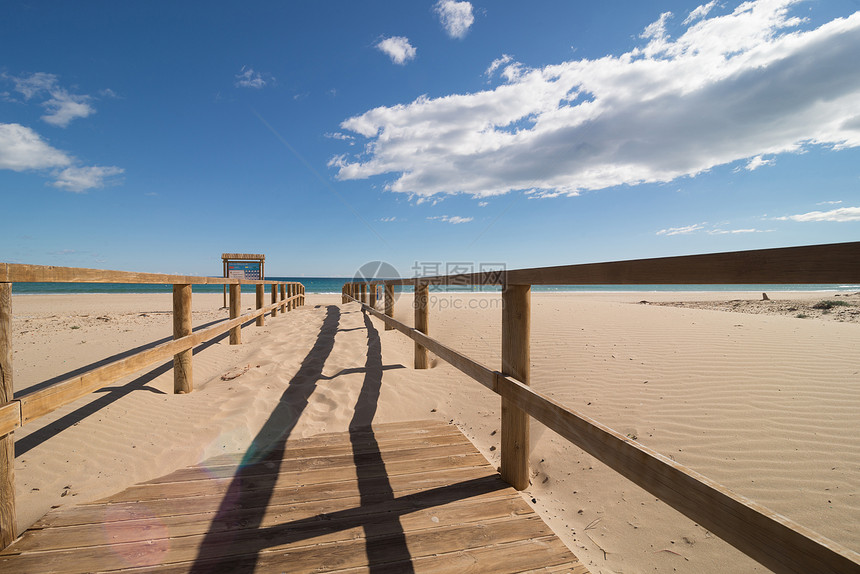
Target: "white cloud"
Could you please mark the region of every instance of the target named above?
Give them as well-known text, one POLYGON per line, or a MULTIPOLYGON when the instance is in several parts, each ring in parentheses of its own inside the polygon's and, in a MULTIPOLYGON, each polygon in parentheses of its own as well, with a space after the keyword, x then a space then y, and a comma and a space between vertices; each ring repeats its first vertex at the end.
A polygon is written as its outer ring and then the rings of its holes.
POLYGON ((236 80, 233 86, 238 87, 260 89, 275 81, 275 78, 271 75, 258 72, 251 68, 244 66, 240 69, 240 73, 235 75, 236 80))
POLYGON ((469 217, 453 216, 443 215, 441 216, 435 216, 427 217, 428 220, 435 220, 447 223, 454 224, 458 224, 467 223, 473 221, 474 217, 469 217))
POLYGON ((760 154, 750 159, 745 167, 749 171, 753 171, 763 166, 772 165, 775 161, 772 159, 764 159, 760 154))
POLYGON ((375 46, 381 51, 389 56, 394 63, 402 65, 416 57, 417 50, 409 42, 408 38, 399 36, 394 36, 382 40, 375 46))
MULTIPOLYGON (((87 117, 95 113, 95 108, 91 105, 92 97, 87 95, 81 95, 73 94, 60 86, 56 75, 41 72, 22 77, 3 76, 12 80, 15 86, 15 90, 23 95, 26 101, 40 96, 46 98, 40 103, 48 112, 40 118, 44 121, 52 125, 65 128, 75 119, 87 117)), ((101 92, 113 94, 110 89, 101 92)))
POLYGON ((87 117, 97 111, 88 102, 92 99, 88 96, 82 96, 70 94, 63 89, 58 89, 52 92, 52 97, 42 104, 49 112, 40 118, 50 124, 60 127, 67 127, 72 120, 87 117))
POLYGON ((485 71, 484 74, 485 76, 490 77, 502 66, 509 63, 513 60, 512 56, 507 54, 503 54, 500 58, 495 59, 485 71))
POLYGON ((55 179, 53 186, 75 192, 80 192, 93 188, 105 187, 110 178, 124 173, 123 168, 94 166, 90 167, 74 166, 74 159, 62 151, 51 146, 32 129, 18 124, 0 124, 0 169, 19 171, 41 170, 55 179))
POLYGON ((744 234, 749 233, 765 233, 773 230, 764 230, 753 228, 729 229, 725 229, 718 226, 710 226, 705 222, 702 223, 681 227, 663 229, 657 232, 656 235, 672 236, 677 235, 686 235, 696 233, 706 233, 712 235, 744 234))
POLYGON ((34 131, 26 126, 14 124, 0 124, 0 169, 9 169, 15 171, 34 170, 50 168, 64 167, 71 164, 71 158, 63 152, 49 145, 34 131))
POLYGON ((835 201, 824 201, 816 203, 816 205, 837 205, 843 203, 842 200, 837 200, 835 201))
POLYGON ((849 222, 860 221, 860 207, 845 207, 827 211, 814 211, 802 214, 775 218, 778 220, 790 220, 798 222, 849 222))
POLYGON ((381 222, 392 222, 397 221, 397 218, 394 216, 390 216, 392 217, 383 217, 378 220, 381 222))
POLYGON ((716 4, 716 0, 712 0, 706 4, 699 6, 690 12, 687 18, 684 20, 683 24, 686 25, 691 23, 698 19, 706 17, 715 6, 716 4))
POLYGON ((111 166, 112 167, 91 166, 93 167, 69 167, 56 174, 56 180, 52 185, 59 188, 75 192, 82 192, 90 189, 103 187, 108 183, 106 180, 124 173, 124 169, 111 166))
POLYGON ((509 60, 489 67, 494 72, 505 64, 511 70, 503 84, 484 91, 431 98, 423 96, 410 103, 373 109, 342 122, 341 129, 370 139, 363 151, 331 163, 340 179, 361 179, 383 174, 395 174, 386 189, 421 196, 464 192, 479 197, 535 188, 538 194, 577 194, 585 190, 672 180, 701 173, 719 165, 800 150, 816 144, 836 149, 860 146, 860 70, 855 61, 860 49, 860 12, 807 30, 797 29, 804 21, 788 14, 796 0, 761 0, 742 3, 727 14, 699 18, 672 40, 666 35, 666 13, 646 30, 645 44, 619 56, 569 61, 537 69, 517 68, 509 60))
POLYGON ((463 38, 466 34, 474 22, 473 7, 471 3, 466 1, 444 0, 440 0, 434 7, 447 34, 453 38, 463 38))
POLYGON ((703 224, 688 225, 690 226, 663 229, 657 232, 656 235, 663 235, 670 236, 688 234, 705 229, 703 224))
POLYGON ((27 101, 43 92, 48 92, 56 88, 58 81, 57 75, 39 72, 32 74, 28 77, 11 77, 15 86, 15 90, 22 94, 27 101))

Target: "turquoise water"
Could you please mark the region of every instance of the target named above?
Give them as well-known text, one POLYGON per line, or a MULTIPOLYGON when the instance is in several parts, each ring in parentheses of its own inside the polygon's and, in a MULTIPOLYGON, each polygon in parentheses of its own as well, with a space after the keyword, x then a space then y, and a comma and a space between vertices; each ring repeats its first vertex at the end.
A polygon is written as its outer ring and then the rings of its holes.
MULTIPOLYGON (((860 285, 816 284, 797 285, 626 285, 534 286, 532 292, 633 292, 700 291, 715 292, 740 291, 766 292, 793 291, 860 291, 860 285)), ((166 284, 117 284, 57 283, 14 283, 13 294, 112 293, 170 293, 173 286, 166 284)), ((303 284, 307 293, 322 294, 339 294, 344 283, 354 278, 274 277, 266 277, 270 280, 283 281, 296 281, 303 284)), ((498 292, 500 287, 475 287, 449 286, 445 287, 433 286, 430 290, 437 291, 466 292, 498 292)), ((222 293, 223 285, 194 285, 192 291, 202 293, 222 293)), ((396 286, 396 291, 412 292, 411 286, 396 286)))

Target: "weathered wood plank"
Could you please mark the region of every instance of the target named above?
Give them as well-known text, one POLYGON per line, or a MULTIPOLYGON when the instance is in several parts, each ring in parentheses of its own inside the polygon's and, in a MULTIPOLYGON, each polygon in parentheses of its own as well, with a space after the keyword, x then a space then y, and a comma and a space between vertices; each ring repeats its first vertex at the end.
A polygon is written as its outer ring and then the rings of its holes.
MULTIPOLYGON (((427 335, 429 331, 429 287, 427 283, 416 280, 414 288, 415 290, 413 303, 414 307, 414 320, 415 330, 423 334, 427 335)), ((416 340, 414 344, 414 369, 425 369, 429 368, 429 358, 428 349, 416 340)), ((378 313, 372 306, 370 310, 375 316, 378 313)))
MULTIPOLYGON (((362 466, 378 464, 380 459, 378 452, 372 448, 364 452, 353 452, 331 455, 318 451, 311 456, 292 458, 284 457, 279 464, 278 473, 294 472, 362 466)), ((234 464, 226 465, 214 465, 210 463, 205 466, 197 465, 178 470, 162 477, 147 481, 142 484, 158 484, 232 477, 241 469, 243 476, 271 474, 270 465, 264 464, 274 457, 268 457, 256 465, 247 465, 234 464)), ((381 460, 385 465, 410 461, 417 459, 425 460, 455 456, 471 456, 475 454, 472 445, 466 442, 459 442, 454 444, 395 450, 385 448, 381 460)), ((479 463, 483 464, 482 460, 478 459, 479 463)))
POLYGON ((367 565, 368 557, 364 547, 371 539, 379 551, 373 561, 380 564, 393 561, 403 556, 398 541, 404 538, 411 558, 553 535, 551 531, 537 516, 530 515, 483 521, 479 527, 469 524, 431 527, 422 530, 404 531, 398 521, 392 521, 390 516, 371 516, 350 527, 337 529, 338 525, 326 521, 296 529, 281 525, 263 529, 240 530, 201 536, 172 537, 117 545, 88 546, 74 549, 27 553, 14 556, 0 556, 0 569, 11 564, 18 573, 50 571, 60 573, 99 571, 116 568, 118 552, 129 566, 150 566, 194 561, 202 551, 206 560, 218 560, 219 571, 231 571, 250 558, 256 558, 258 568, 267 569, 288 564, 291 571, 303 572, 332 570, 367 565), (374 536, 364 537, 363 523, 374 528, 374 536), (201 550, 203 540, 208 544, 201 550))
POLYGON ((20 401, 12 401, 0 407, 0 436, 10 433, 21 426, 21 416, 20 401))
MULTIPOLYGON (((430 284, 521 285, 578 285, 719 284, 767 284, 860 283, 860 242, 844 243, 735 252, 559 266, 481 273, 463 274, 420 278, 430 284)), ((399 285, 411 285, 415 279, 386 280, 386 284, 399 285)))
MULTIPOLYGON (((150 501, 225 494, 233 481, 233 476, 218 478, 160 484, 142 484, 131 487, 122 493, 110 497, 111 502, 146 502, 150 501)), ((242 493, 248 493, 258 490, 266 490, 287 488, 293 484, 316 485, 355 480, 357 476, 357 466, 332 466, 332 467, 248 475, 242 475, 242 493)), ((362 471, 362 477, 372 478, 381 477, 394 477, 409 474, 420 474, 465 468, 485 467, 486 461, 480 453, 470 453, 423 460, 411 460, 391 462, 384 465, 376 464, 367 465, 362 471)))
MULTIPOLYGON (((502 332, 502 373, 518 379, 525 385, 529 385, 530 361, 530 286, 508 285, 503 289, 502 332)), ((518 490, 524 490, 529 485, 528 457, 529 449, 529 415, 503 395, 501 401, 501 477, 518 490)))
POLYGON ((0 282, 49 282, 94 283, 149 284, 239 284, 251 285, 260 284, 272 284, 274 281, 177 275, 106 270, 97 269, 3 263, 0 267, 0 282))
POLYGON ((171 501, 158 501, 142 505, 135 503, 110 503, 109 500, 52 511, 37 521, 32 528, 41 529, 145 519, 156 517, 186 516, 210 513, 216 510, 229 516, 246 512, 261 513, 260 508, 266 508, 266 513, 278 513, 309 512, 311 516, 339 506, 354 507, 348 501, 356 498, 367 505, 376 505, 392 500, 392 495, 406 507, 414 506, 413 498, 420 495, 421 503, 439 505, 440 501, 471 498, 491 493, 513 493, 497 474, 486 469, 480 472, 473 469, 462 469, 449 473, 431 473, 420 475, 401 475, 387 488, 384 480, 374 479, 364 484, 361 490, 347 482, 302 487, 273 492, 275 496, 271 501, 264 497, 248 498, 240 504, 224 505, 220 496, 213 496, 183 499, 181 505, 171 501))
MULTIPOLYGON (((192 288, 190 284, 182 285, 176 284, 173 288, 173 335, 175 341, 192 334, 192 288)), ((187 349, 174 355, 174 394, 185 394, 193 391, 193 374, 192 349, 187 349)))
MULTIPOLYGON (((431 527, 437 524, 445 526, 473 523, 512 516, 533 514, 533 510, 519 497, 507 491, 496 491, 461 500, 436 504, 429 500, 426 508, 409 499, 384 501, 374 505, 362 505, 360 496, 281 508, 268 512, 260 519, 258 510, 240 510, 220 517, 214 523, 215 511, 200 514, 157 517, 33 530, 27 532, 6 550, 5 554, 65 549, 153 540, 158 538, 203 535, 209 532, 234 532, 253 529, 243 526, 258 517, 258 528, 283 527, 286 533, 290 523, 297 524, 292 528, 306 531, 321 526, 332 532, 353 526, 373 514, 390 515, 397 514, 404 529, 418 529, 431 527)), ((313 543, 321 543, 327 540, 315 539, 313 543)))
MULTIPOLYGON (((5 407, 3 418, 9 419, 17 412, 20 425, 20 404, 13 401, 13 372, 12 311, 12 283, 0 283, 0 406, 5 407)), ((10 431, 0 434, 0 548, 5 547, 14 540, 17 535, 15 497, 15 478, 14 467, 15 463, 14 432, 10 431)))

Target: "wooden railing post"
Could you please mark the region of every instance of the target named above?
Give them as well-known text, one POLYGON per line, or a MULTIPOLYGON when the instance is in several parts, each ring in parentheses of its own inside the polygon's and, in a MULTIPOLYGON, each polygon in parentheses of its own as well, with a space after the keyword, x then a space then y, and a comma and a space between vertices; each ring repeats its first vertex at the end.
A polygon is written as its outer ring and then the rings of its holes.
POLYGON ((360 283, 359 286, 360 291, 360 295, 359 299, 361 303, 366 305, 367 303, 367 284, 365 283, 360 283))
MULTIPOLYGON (((239 317, 241 309, 241 284, 230 284, 230 304, 229 315, 232 320, 239 317)), ((241 344, 241 325, 240 325, 230 329, 229 340, 229 345, 237 345, 241 344)))
POLYGON ((302 284, 300 287, 301 292, 300 305, 303 306, 305 305, 305 296, 306 290, 304 285, 302 284))
MULTIPOLYGON (((502 292, 502 373, 518 380, 525 385, 529 385, 530 355, 530 285, 506 285, 502 292)), ((529 415, 507 399, 501 399, 501 478, 518 490, 526 489, 529 484, 528 459, 529 449, 529 415)))
MULTIPOLYGON (((414 308, 414 328, 421 333, 428 334, 429 326, 429 284, 416 280, 415 285, 414 308)), ((416 342, 414 344, 414 369, 425 369, 429 368, 429 357, 428 350, 423 346, 416 342)))
MULTIPOLYGON (((264 296, 265 298, 264 285, 262 284, 256 284, 256 309, 258 310, 264 307, 264 296)), ((262 314, 257 317, 256 326, 265 326, 265 314, 262 314)))
MULTIPOLYGON (((14 433, 10 432, 0 438, 0 548, 5 548, 15 540, 17 533, 15 499, 15 487, 14 468, 15 456, 14 433)), ((12 315, 12 283, 2 282, 0 286, 0 406, 4 405, 13 400, 12 339, 12 329, 11 325, 12 315)))
POLYGON ((290 311, 296 308, 296 302, 291 298, 297 293, 296 284, 291 282, 288 286, 287 296, 290 300, 287 305, 287 310, 290 311))
MULTIPOLYGON (((384 286, 384 303, 385 315, 393 318, 394 314, 394 286, 386 283, 384 286)), ((396 329, 393 325, 386 323, 385 328, 386 331, 396 329)))
MULTIPOLYGON (((275 304, 277 301, 278 287, 276 283, 271 284, 271 304, 275 304)), ((277 316, 278 311, 276 306, 271 309, 271 315, 273 318, 277 316)))
POLYGON ((376 310, 377 284, 371 283, 368 288, 368 306, 376 310))
MULTIPOLYGON (((173 336, 175 340, 192 334, 192 284, 174 284, 173 289, 173 336)), ((193 389, 192 348, 174 355, 174 394, 189 394, 193 389)))
POLYGON ((288 305, 286 302, 286 284, 281 282, 280 287, 280 300, 282 303, 280 306, 281 312, 284 313, 289 310, 288 305))

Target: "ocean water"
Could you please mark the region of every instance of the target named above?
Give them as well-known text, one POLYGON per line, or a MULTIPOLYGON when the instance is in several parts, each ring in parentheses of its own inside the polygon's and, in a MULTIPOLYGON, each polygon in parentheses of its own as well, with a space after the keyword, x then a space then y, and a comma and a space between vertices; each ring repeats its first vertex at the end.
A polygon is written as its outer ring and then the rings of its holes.
MULTIPOLYGON (((860 285, 818 284, 787 285, 783 284, 742 285, 731 284, 729 285, 601 285, 533 286, 532 292, 659 292, 676 291, 699 292, 724 292, 739 291, 762 292, 797 291, 830 291, 853 292, 860 291, 860 285)), ((100 284, 78 283, 14 283, 13 294, 114 293, 172 293, 172 286, 168 284, 122 284, 110 283, 100 284)), ((354 278, 340 277, 329 278, 309 277, 268 277, 269 280, 284 281, 295 281, 303 284, 307 293, 320 294, 339 294, 344 283, 352 281, 354 278)), ((432 286, 430 291, 459 292, 498 292, 501 288, 493 286, 432 286)), ((222 293, 223 285, 194 285, 192 291, 202 293, 222 293)), ((395 292, 412 292, 412 286, 395 286, 395 292)))

